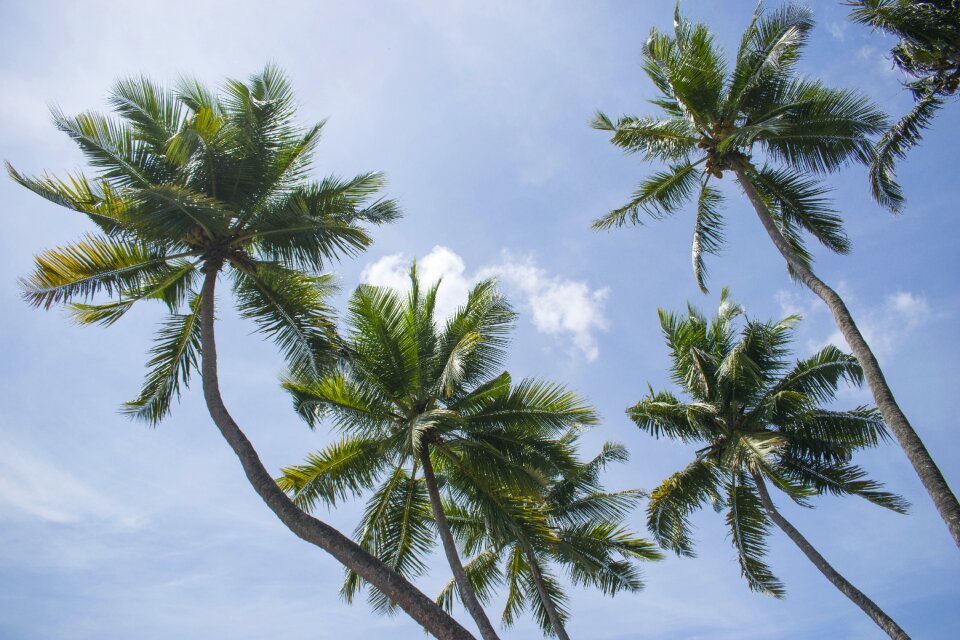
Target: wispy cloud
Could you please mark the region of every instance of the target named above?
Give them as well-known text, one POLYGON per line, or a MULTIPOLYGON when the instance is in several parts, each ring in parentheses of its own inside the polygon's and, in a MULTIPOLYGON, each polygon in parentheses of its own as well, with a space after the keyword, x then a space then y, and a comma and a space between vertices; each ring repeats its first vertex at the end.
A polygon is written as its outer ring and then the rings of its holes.
POLYGON ((15 443, 4 436, 0 441, 0 503, 0 515, 16 513, 48 522, 61 524, 78 522, 89 519, 106 520, 130 529, 139 526, 141 519, 135 515, 126 513, 101 494, 73 475, 37 453, 15 443))
MULTIPOLYGON (((418 273, 423 281, 432 283, 442 278, 442 284, 438 292, 437 313, 444 318, 466 300, 469 289, 478 281, 495 276, 508 293, 519 299, 519 308, 529 312, 532 323, 538 332, 569 342, 571 350, 590 361, 596 360, 600 353, 594 333, 608 328, 603 306, 610 291, 605 287, 594 290, 588 283, 551 274, 537 265, 531 257, 518 259, 504 252, 499 262, 481 267, 472 273, 468 273, 463 258, 448 247, 436 246, 426 256, 417 259, 418 273)), ((362 282, 404 290, 409 287, 408 274, 411 258, 402 254, 392 254, 381 258, 365 267, 361 275, 362 282)))
POLYGON ((848 24, 845 22, 830 22, 827 26, 829 33, 837 40, 841 42, 845 41, 848 24))
MULTIPOLYGON (((876 355, 880 357, 891 357, 915 331, 938 317, 924 295, 908 291, 898 291, 886 296, 881 305, 861 307, 854 315, 860 330, 876 355)), ((807 342, 808 350, 817 350, 829 343, 850 350, 839 329, 830 329, 826 337, 821 327, 832 320, 826 307, 814 295, 779 290, 776 295, 776 299, 783 312, 789 314, 799 314, 808 320, 812 326, 809 331, 815 333, 807 342)), ((841 294, 849 300, 855 297, 846 291, 841 294)))

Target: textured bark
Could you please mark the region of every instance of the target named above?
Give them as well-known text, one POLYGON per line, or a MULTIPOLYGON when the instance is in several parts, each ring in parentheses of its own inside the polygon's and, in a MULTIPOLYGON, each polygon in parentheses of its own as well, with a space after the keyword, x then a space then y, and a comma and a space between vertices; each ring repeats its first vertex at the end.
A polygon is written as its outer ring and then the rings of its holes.
POLYGON ((529 547, 525 547, 524 551, 535 583, 542 602, 547 614, 553 630, 559 640, 570 640, 562 621, 556 608, 546 589, 542 573, 536 556, 529 547))
POLYGON ((753 475, 763 505, 767 513, 776 525, 787 534, 790 538, 831 583, 863 611, 894 640, 910 640, 909 636, 886 614, 871 600, 836 571, 796 528, 778 512, 767 490, 763 478, 755 471, 753 475))
POLYGON ((202 291, 201 314, 202 375, 204 396, 211 417, 237 456, 251 485, 275 515, 297 536, 321 548, 383 593, 435 637, 444 640, 475 640, 472 634, 408 581, 334 528, 300 510, 277 485, 262 463, 255 449, 225 408, 219 389, 214 324, 215 285, 220 265, 212 264, 207 267, 202 291))
POLYGON ((474 591, 459 556, 443 507, 430 457, 425 444, 419 455, 429 496, 433 514, 441 539, 445 555, 453 573, 463 604, 478 625, 483 640, 499 640, 497 635, 474 591))
POLYGON ((825 302, 833 315, 841 332, 861 366, 872 393, 875 403, 906 454, 948 528, 957 546, 960 547, 960 504, 920 438, 898 405, 875 356, 860 331, 841 297, 813 273, 811 269, 800 260, 778 228, 763 200, 750 180, 748 173, 753 167, 737 166, 733 168, 739 183, 753 206, 764 228, 793 271, 808 288, 825 302))

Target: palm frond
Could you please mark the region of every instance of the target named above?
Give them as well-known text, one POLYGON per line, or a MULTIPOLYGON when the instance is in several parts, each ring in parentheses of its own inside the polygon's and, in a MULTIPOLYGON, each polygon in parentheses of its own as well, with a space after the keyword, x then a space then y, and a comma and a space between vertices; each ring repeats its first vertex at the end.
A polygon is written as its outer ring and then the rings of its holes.
POLYGON ((123 412, 130 417, 155 425, 170 413, 172 402, 179 398, 181 387, 189 384, 191 373, 198 368, 200 349, 200 327, 201 299, 199 295, 194 295, 190 303, 190 314, 171 314, 159 331, 147 365, 149 370, 139 397, 124 404, 123 412))
POLYGON ((332 507, 350 497, 357 496, 363 491, 372 487, 376 479, 390 460, 385 454, 388 445, 379 439, 347 436, 308 456, 303 464, 283 468, 277 482, 278 486, 292 496, 293 500, 303 509, 313 511, 322 502, 332 507))
POLYGON ((697 184, 700 171, 698 167, 701 161, 686 163, 672 166, 669 170, 657 173, 640 183, 629 202, 623 206, 594 221, 593 229, 609 229, 615 227, 621 227, 627 224, 638 225, 643 224, 639 214, 643 212, 655 219, 661 219, 674 213, 689 200, 697 184))
POLYGON ((250 266, 234 264, 234 291, 241 317, 253 320, 260 331, 274 340, 281 349, 292 372, 296 375, 303 373, 320 376, 335 362, 338 340, 333 319, 333 311, 327 301, 335 290, 330 276, 312 276, 283 267, 279 263, 257 262, 250 266))
POLYGON ((737 550, 742 575, 746 579, 751 590, 782 598, 786 594, 783 585, 773 574, 763 559, 767 551, 766 537, 772 526, 755 491, 749 483, 741 476, 727 484, 727 493, 726 504, 728 511, 726 519, 734 546, 737 550))
POLYGON ((694 555, 690 532, 689 516, 708 500, 719 502, 720 498, 718 490, 719 476, 718 470, 709 461, 698 459, 691 463, 683 470, 674 474, 652 492, 647 509, 647 527, 660 545, 675 552, 679 555, 690 556, 694 555))

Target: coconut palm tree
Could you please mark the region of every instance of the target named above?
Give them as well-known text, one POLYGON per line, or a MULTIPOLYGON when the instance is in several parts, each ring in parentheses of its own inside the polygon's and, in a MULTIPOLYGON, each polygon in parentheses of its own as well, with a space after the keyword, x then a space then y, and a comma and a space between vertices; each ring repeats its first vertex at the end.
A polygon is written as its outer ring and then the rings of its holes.
POLYGON ((908 507, 903 499, 886 491, 850 461, 855 451, 876 445, 886 437, 885 425, 875 409, 862 407, 847 411, 826 410, 842 381, 859 385, 864 374, 855 359, 832 346, 790 365, 788 347, 797 315, 774 323, 747 321, 738 329, 735 322, 742 311, 728 300, 724 290, 718 314, 711 322, 691 306, 685 318, 660 310, 660 322, 671 356, 671 372, 674 383, 691 399, 687 402, 668 392, 653 392, 626 412, 639 428, 657 438, 666 437, 700 445, 693 461, 654 490, 647 510, 648 526, 660 545, 682 555, 693 555, 688 516, 709 501, 725 514, 742 573, 751 589, 782 598, 785 589, 764 561, 771 521, 783 530, 830 582, 874 620, 892 638, 907 640, 907 634, 880 608, 834 569, 777 509, 767 489, 767 482, 801 505, 810 506, 809 498, 818 495, 856 495, 902 514, 908 507))
MULTIPOLYGON (((611 596, 623 591, 636 592, 644 587, 638 561, 655 561, 663 557, 654 544, 627 529, 623 521, 644 494, 637 490, 606 492, 600 481, 600 473, 610 463, 628 461, 628 452, 621 444, 607 443, 596 457, 552 477, 537 496, 501 496, 499 510, 473 510, 470 505, 447 505, 445 510, 452 529, 464 551, 473 557, 465 566, 472 585, 483 600, 491 599, 496 588, 505 584, 508 592, 501 621, 509 627, 525 609, 532 613, 546 634, 569 640, 566 629, 568 596, 549 567, 552 563, 565 569, 571 582, 576 585, 592 586, 611 596)), ((441 593, 439 601, 448 611, 453 606, 453 581, 441 593)), ((571 432, 564 439, 572 444, 577 435, 571 432)))
POLYGON ((326 551, 374 585, 436 637, 463 640, 473 636, 399 574, 327 524, 302 512, 276 485, 252 445, 227 410, 219 389, 215 335, 216 287, 219 276, 228 277, 241 315, 279 346, 291 370, 318 375, 334 364, 341 350, 328 301, 333 286, 328 275, 316 275, 336 259, 362 251, 372 242, 365 225, 387 223, 400 215, 393 200, 377 198, 384 179, 374 172, 348 179, 307 180, 323 123, 304 129, 296 125, 294 97, 289 82, 277 68, 269 66, 246 82, 229 80, 218 94, 188 79, 169 91, 141 77, 117 83, 110 96, 114 117, 88 112, 72 118, 54 110, 54 123, 80 147, 96 174, 29 177, 8 166, 12 179, 46 199, 88 217, 100 230, 74 243, 39 254, 34 272, 21 281, 25 298, 36 307, 65 306, 73 319, 83 324, 111 325, 142 299, 162 302, 169 313, 160 328, 148 362, 149 371, 140 395, 123 407, 126 414, 155 426, 168 414, 174 401, 199 367, 206 401, 212 419, 238 457, 250 483, 276 516, 296 535, 326 551))
POLYGON ((743 35, 732 70, 704 24, 691 24, 677 12, 673 37, 653 29, 643 48, 643 68, 661 94, 651 102, 666 113, 661 117, 620 117, 616 122, 599 112, 593 126, 613 132, 612 142, 628 152, 668 163, 668 168, 642 181, 628 204, 595 221, 594 228, 601 229, 640 224, 642 212, 659 219, 678 212, 691 198, 697 200, 691 258, 700 289, 706 290, 705 254, 717 253, 723 245, 722 193, 710 183, 731 172, 753 207, 765 231, 787 263, 789 273, 824 301, 865 373, 876 404, 926 488, 956 542, 960 547, 960 505, 923 443, 897 403, 876 358, 842 298, 814 273, 803 235, 807 232, 829 249, 842 254, 850 250, 841 219, 825 196, 827 190, 817 178, 850 162, 870 162, 874 151, 868 136, 885 130, 885 117, 857 92, 828 88, 819 81, 798 76, 795 68, 812 25, 808 10, 789 6, 768 14, 760 6, 743 35))
MULTIPOLYGON (((285 385, 293 396, 296 409, 312 426, 328 415, 345 438, 308 459, 304 465, 286 468, 278 483, 306 508, 376 487, 357 532, 360 545, 380 557, 402 575, 414 577, 424 572, 423 557, 431 548, 435 526, 461 598, 485 640, 498 638, 464 570, 444 508, 444 498, 453 505, 471 504, 486 512, 500 508, 498 499, 505 487, 522 494, 538 490, 545 477, 571 465, 569 449, 557 436, 567 430, 597 423, 596 413, 576 395, 555 384, 528 379, 513 383, 508 373, 502 371, 508 336, 515 315, 491 279, 480 283, 469 292, 467 302, 445 321, 434 314, 439 282, 424 290, 413 265, 407 297, 392 289, 361 284, 350 299, 344 351, 350 355, 338 369, 319 377, 306 372, 295 373, 285 385)), ((343 593, 351 599, 358 586, 357 572, 349 572, 343 593)), ((374 594, 375 605, 383 600, 374 594)))
POLYGON ((870 166, 870 179, 874 197, 881 203, 898 212, 903 206, 903 191, 895 181, 896 160, 905 158, 907 151, 920 142, 924 130, 930 126, 933 118, 949 97, 956 96, 960 88, 960 5, 954 0, 852 0, 847 3, 854 8, 850 17, 856 22, 870 26, 897 38, 898 42, 891 51, 893 63, 911 79, 904 84, 915 100, 915 107, 883 135, 877 146, 877 153, 870 166))

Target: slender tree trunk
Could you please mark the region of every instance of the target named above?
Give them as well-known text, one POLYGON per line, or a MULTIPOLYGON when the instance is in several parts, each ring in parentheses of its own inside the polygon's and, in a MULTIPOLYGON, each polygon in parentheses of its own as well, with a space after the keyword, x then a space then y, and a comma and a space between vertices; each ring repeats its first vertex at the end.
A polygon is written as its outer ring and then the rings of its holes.
POLYGON ((484 640, 499 640, 495 631, 478 599, 460 559, 449 525, 444 512, 434 472, 427 447, 424 443, 419 454, 433 514, 441 539, 446 558, 452 570, 463 604, 476 622, 484 640))
POLYGON ((767 513, 777 526, 782 529, 829 581, 863 611, 894 640, 910 640, 909 636, 886 614, 871 600, 837 572, 791 523, 784 518, 776 508, 768 492, 763 479, 758 473, 754 472, 753 476, 763 505, 767 513))
POLYGON ((300 510, 277 485, 262 463, 255 449, 228 412, 223 402, 219 388, 214 327, 215 286, 220 264, 207 265, 202 292, 201 319, 202 378, 204 395, 211 417, 237 456, 250 483, 258 494, 279 519, 297 536, 321 548, 377 588, 435 637, 444 640, 475 640, 473 635, 409 582, 334 528, 300 510))
POLYGON ((524 552, 531 570, 532 575, 545 610, 549 619, 552 628, 559 640, 570 640, 562 621, 556 608, 546 589, 544 580, 537 557, 529 546, 524 545, 524 552))
POLYGON ((753 206, 764 228, 777 248, 795 273, 809 289, 824 301, 832 313, 839 328, 862 368, 871 390, 875 403, 903 449, 946 524, 956 544, 960 548, 960 504, 920 438, 898 405, 875 356, 855 323, 853 318, 841 297, 813 273, 811 269, 800 260, 780 231, 761 197, 749 177, 748 171, 753 172, 753 167, 738 166, 733 167, 739 183, 753 206))

